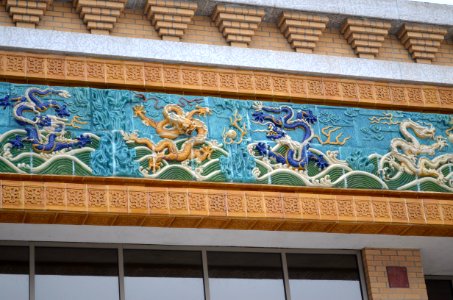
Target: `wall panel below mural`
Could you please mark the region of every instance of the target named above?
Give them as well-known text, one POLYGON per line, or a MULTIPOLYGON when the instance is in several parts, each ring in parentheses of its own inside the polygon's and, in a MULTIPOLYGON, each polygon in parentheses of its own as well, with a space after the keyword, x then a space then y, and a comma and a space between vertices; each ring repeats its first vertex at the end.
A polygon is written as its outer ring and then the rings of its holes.
POLYGON ((203 96, 192 96, 77 87, 53 87, 0 83, 0 173, 45 174, 87 176, 140 177, 173 180, 191 180, 211 182, 239 182, 299 186, 453 192, 453 117, 449 115, 288 103, 238 100, 203 96))

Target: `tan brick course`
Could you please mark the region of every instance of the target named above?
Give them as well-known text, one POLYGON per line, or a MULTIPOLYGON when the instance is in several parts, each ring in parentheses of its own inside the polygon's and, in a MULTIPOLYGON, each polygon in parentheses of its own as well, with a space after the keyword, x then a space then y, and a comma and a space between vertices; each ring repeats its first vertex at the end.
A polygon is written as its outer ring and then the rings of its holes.
POLYGON ((404 24, 398 33, 398 37, 402 43, 409 52, 414 60, 419 63, 431 63, 439 49, 440 46, 447 32, 447 29, 438 26, 422 25, 404 24))
POLYGON ((312 53, 323 32, 324 31, 329 20, 327 17, 294 12, 288 12, 284 11, 281 15, 278 25, 282 33, 287 39, 293 49, 297 52, 303 52, 312 53))
POLYGON ((145 9, 145 13, 159 35, 163 40, 180 41, 187 29, 189 24, 191 22, 197 8, 197 4, 188 2, 176 1, 148 0, 145 9))
POLYGON ((74 6, 85 24, 90 32, 94 34, 109 34, 112 30, 120 15, 124 9, 126 0, 74 0, 74 6))
POLYGON ((355 53, 361 58, 375 58, 379 52, 380 47, 381 48, 391 26, 390 22, 364 20, 347 18, 341 30, 344 37, 354 50, 355 53))
POLYGON ((5 0, 5 7, 12 19, 16 26, 19 27, 35 28, 37 24, 38 24, 48 8, 52 4, 52 0, 40 0, 36 1, 24 0, 5 0))
POLYGON ((212 19, 223 35, 228 43, 232 46, 243 47, 248 47, 265 14, 264 10, 260 9, 250 9, 221 5, 217 5, 212 15, 212 19))

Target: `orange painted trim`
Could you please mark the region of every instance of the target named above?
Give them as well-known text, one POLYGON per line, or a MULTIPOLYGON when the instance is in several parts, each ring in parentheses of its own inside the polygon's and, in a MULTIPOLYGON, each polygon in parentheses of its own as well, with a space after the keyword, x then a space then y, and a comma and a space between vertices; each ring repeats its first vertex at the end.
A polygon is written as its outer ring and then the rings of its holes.
POLYGON ((430 111, 453 112, 453 88, 442 86, 415 85, 358 80, 304 76, 288 74, 202 67, 104 59, 96 59, 81 57, 0 51, 0 79, 6 80, 68 85, 85 85, 92 86, 129 88, 143 90, 154 90, 189 93, 201 95, 207 94, 252 98, 279 99, 287 101, 367 107, 395 109, 405 109, 415 111, 430 111))
POLYGON ((1 192, 0 222, 93 225, 151 226, 197 228, 240 229, 293 231, 313 231, 322 232, 445 236, 453 236, 453 201, 431 198, 409 198, 401 197, 322 194, 303 192, 268 192, 253 190, 237 190, 186 188, 151 187, 140 185, 113 185, 85 183, 3 180, 0 182, 1 192))

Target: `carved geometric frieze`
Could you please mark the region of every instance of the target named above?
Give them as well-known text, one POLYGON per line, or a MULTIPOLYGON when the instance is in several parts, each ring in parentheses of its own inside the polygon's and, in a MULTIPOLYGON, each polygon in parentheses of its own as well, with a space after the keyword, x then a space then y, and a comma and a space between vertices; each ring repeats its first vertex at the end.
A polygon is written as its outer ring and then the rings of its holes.
POLYGON ((197 4, 189 2, 177 1, 148 0, 144 11, 153 26, 159 35, 163 40, 180 41, 188 27, 188 24, 191 22, 197 8, 197 4))
POLYGON ((265 14, 265 11, 261 9, 256 9, 235 7, 222 5, 217 5, 212 15, 212 19, 218 27, 220 32, 222 33, 226 40, 231 46, 246 47, 249 45, 265 14))
POLYGON ((424 85, 422 88, 401 83, 387 83, 375 81, 350 80, 346 81, 341 79, 243 70, 223 69, 212 67, 182 67, 173 65, 156 63, 138 63, 134 61, 122 61, 106 59, 88 59, 81 57, 67 57, 63 55, 54 55, 23 53, 4 51, 0 51, 0 76, 13 79, 21 78, 39 80, 45 79, 61 83, 104 83, 127 87, 137 87, 178 91, 205 91, 216 92, 226 95, 237 94, 251 96, 259 95, 297 101, 309 99, 316 103, 325 102, 333 102, 350 106, 352 104, 362 107, 398 108, 405 107, 410 110, 421 111, 426 109, 438 111, 440 107, 447 111, 453 111, 453 88, 446 86, 434 86, 424 85))
POLYGON ((438 26, 426 25, 417 25, 404 23, 398 34, 398 38, 411 55, 412 58, 418 63, 431 63, 439 49, 442 42, 447 33, 447 29, 438 26))
POLYGON ((52 0, 6 0, 5 3, 7 11, 12 18, 17 27, 24 27, 35 28, 38 24, 40 20, 44 15, 46 11, 52 4, 52 0))
POLYGON ((385 195, 361 196, 326 194, 309 194, 304 192, 288 193, 290 192, 275 193, 247 190, 234 190, 189 188, 185 189, 157 187, 148 187, 120 184, 107 186, 102 183, 79 184, 59 182, 35 182, 15 180, 2 180, 0 184, 0 222, 50 223, 100 225, 157 226, 166 226, 200 228, 217 228, 238 229, 316 231, 339 232, 347 229, 347 233, 376 233, 414 235, 427 233, 426 228, 431 228, 430 235, 453 236, 453 205, 449 201, 432 197, 428 200, 417 198, 390 198, 385 195))
POLYGON ((282 33, 296 52, 302 52, 311 53, 316 46, 316 44, 325 29, 329 19, 324 16, 320 16, 297 12, 284 11, 281 15, 278 25, 282 33))
POLYGON ((74 0, 74 6, 85 24, 90 32, 94 34, 106 34, 108 35, 113 28, 118 19, 120 15, 123 11, 125 6, 126 0, 74 0))
POLYGON ((345 22, 341 30, 341 32, 356 54, 361 58, 375 58, 378 53, 391 26, 390 22, 365 20, 348 18, 345 22))

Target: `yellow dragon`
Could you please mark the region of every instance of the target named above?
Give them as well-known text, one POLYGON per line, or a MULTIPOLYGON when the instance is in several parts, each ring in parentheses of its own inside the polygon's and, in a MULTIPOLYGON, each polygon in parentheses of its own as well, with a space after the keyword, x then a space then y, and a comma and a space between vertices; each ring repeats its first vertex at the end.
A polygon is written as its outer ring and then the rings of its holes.
POLYGON ((201 120, 194 118, 195 115, 204 116, 211 113, 209 108, 196 106, 196 109, 186 113, 180 106, 173 104, 168 104, 163 109, 163 120, 156 121, 146 116, 146 111, 143 105, 133 106, 134 116, 140 118, 145 125, 155 128, 157 134, 164 139, 155 144, 147 138, 140 138, 136 132, 128 134, 123 132, 123 136, 128 143, 136 142, 135 143, 144 145, 156 154, 148 161, 148 168, 154 172, 161 167, 161 161, 164 160, 181 162, 186 160, 195 159, 199 162, 209 159, 212 153, 212 149, 210 145, 205 145, 198 149, 193 148, 198 145, 203 145, 206 141, 208 130, 207 126, 201 120), (190 136, 182 145, 180 151, 174 140, 182 135, 190 136), (197 134, 193 135, 194 131, 197 134))

